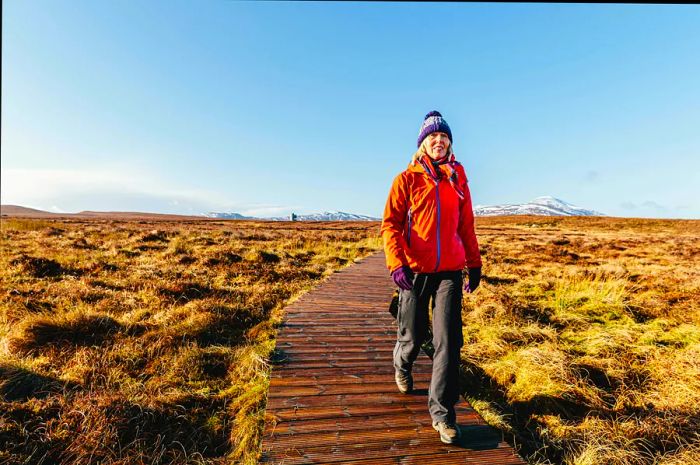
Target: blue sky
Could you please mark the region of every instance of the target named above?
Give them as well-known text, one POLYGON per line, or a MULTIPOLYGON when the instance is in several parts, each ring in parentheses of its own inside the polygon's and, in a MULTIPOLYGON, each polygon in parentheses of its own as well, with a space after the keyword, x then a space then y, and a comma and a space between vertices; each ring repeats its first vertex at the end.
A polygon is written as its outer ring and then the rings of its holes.
POLYGON ((62 1, 8 0, 3 2, 2 57, 2 202, 56 211, 118 210, 190 213, 233 211, 262 216, 337 210, 380 216, 393 177, 405 168, 414 150, 418 128, 428 110, 439 109, 452 128, 455 153, 467 170, 474 204, 521 203, 546 194, 614 216, 700 218, 700 5, 609 5, 265 2, 183 1, 62 1))

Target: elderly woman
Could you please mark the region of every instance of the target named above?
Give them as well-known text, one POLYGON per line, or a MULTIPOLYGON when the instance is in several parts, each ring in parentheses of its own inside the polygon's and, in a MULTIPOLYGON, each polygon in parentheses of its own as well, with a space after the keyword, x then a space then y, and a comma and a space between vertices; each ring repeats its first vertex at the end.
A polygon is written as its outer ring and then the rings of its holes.
POLYGON ((393 354, 396 382, 400 392, 409 393, 413 386, 411 370, 428 330, 428 308, 431 297, 434 303, 432 322, 434 353, 428 405, 434 428, 438 431, 443 444, 458 442, 460 434, 456 421, 455 405, 459 399, 459 370, 460 352, 463 342, 461 314, 463 270, 468 267, 468 282, 463 286, 466 292, 473 292, 479 285, 482 265, 476 235, 470 194, 464 169, 456 160, 452 148, 452 132, 440 112, 434 111, 427 114, 421 127, 417 143, 418 149, 408 167, 394 179, 385 208, 381 228, 387 264, 394 281, 400 289, 397 340, 393 354))

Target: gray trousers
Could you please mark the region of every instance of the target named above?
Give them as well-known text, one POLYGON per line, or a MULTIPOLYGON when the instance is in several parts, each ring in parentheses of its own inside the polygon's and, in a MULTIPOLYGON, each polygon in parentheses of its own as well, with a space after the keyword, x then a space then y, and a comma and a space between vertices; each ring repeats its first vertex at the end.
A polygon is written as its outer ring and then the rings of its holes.
POLYGON ((428 309, 430 298, 434 298, 433 318, 432 323, 434 352, 431 381, 428 398, 428 407, 433 422, 445 421, 452 424, 456 421, 455 406, 459 399, 459 374, 460 352, 463 342, 461 315, 462 291, 463 280, 461 271, 447 271, 434 273, 418 274, 414 277, 412 290, 400 290, 399 299, 397 342, 393 354, 394 368, 403 372, 410 373, 429 328, 429 316, 428 309))

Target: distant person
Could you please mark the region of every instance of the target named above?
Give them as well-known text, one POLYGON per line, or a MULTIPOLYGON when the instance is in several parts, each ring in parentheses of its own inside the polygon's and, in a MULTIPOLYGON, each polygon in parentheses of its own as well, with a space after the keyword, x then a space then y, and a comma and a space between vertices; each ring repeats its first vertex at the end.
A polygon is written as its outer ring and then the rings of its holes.
POLYGON ((427 335, 429 320, 428 308, 431 297, 434 303, 432 323, 434 354, 428 404, 433 426, 439 432, 442 443, 453 443, 459 440, 460 432, 456 422, 455 406, 459 399, 459 376, 460 350, 463 344, 461 313, 463 277, 463 268, 468 267, 468 281, 464 286, 465 292, 472 292, 479 286, 482 264, 476 235, 470 194, 464 169, 456 160, 452 148, 452 133, 446 121, 438 111, 432 111, 426 115, 417 140, 418 148, 407 168, 394 179, 385 208, 381 228, 387 264, 394 282, 399 288, 399 298, 397 342, 393 354, 396 382, 400 393, 410 393, 413 388, 412 366, 427 335))

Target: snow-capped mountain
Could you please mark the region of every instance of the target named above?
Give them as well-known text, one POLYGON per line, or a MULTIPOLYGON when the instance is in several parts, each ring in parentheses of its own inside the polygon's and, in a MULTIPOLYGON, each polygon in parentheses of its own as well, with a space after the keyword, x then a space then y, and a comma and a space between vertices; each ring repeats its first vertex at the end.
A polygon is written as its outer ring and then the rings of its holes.
POLYGON ((603 213, 575 206, 564 201, 550 196, 542 196, 523 204, 512 204, 489 206, 484 206, 478 205, 474 207, 475 216, 528 215, 557 216, 605 216, 603 213))
MULTIPOLYGON (((382 218, 376 218, 364 215, 355 214, 338 211, 327 211, 327 212, 304 215, 295 215, 295 221, 380 221, 382 218)), ((203 215, 210 218, 225 219, 254 220, 281 221, 291 221, 290 216, 278 217, 256 217, 246 216, 233 212, 210 212, 203 215)))
MULTIPOLYGON (((473 213, 477 216, 531 215, 552 216, 605 216, 605 214, 573 205, 559 199, 549 196, 545 196, 536 198, 529 202, 521 204, 511 204, 488 206, 475 205, 473 213)), ((325 211, 327 212, 302 215, 296 214, 294 220, 299 221, 381 221, 381 218, 338 211, 325 211)), ((211 212, 203 215, 207 217, 221 219, 256 220, 277 221, 291 221, 291 216, 265 217, 252 217, 233 212, 211 212)))
MULTIPOLYGON (((296 220, 299 221, 379 221, 382 219, 368 216, 337 211, 325 211, 327 212, 304 215, 296 215, 296 220)), ((270 220, 275 220, 288 221, 290 217, 276 217, 272 218, 264 218, 270 220)))
POLYGON ((241 220, 256 219, 258 218, 246 216, 233 212, 209 212, 202 215, 209 218, 226 219, 237 219, 241 220))

